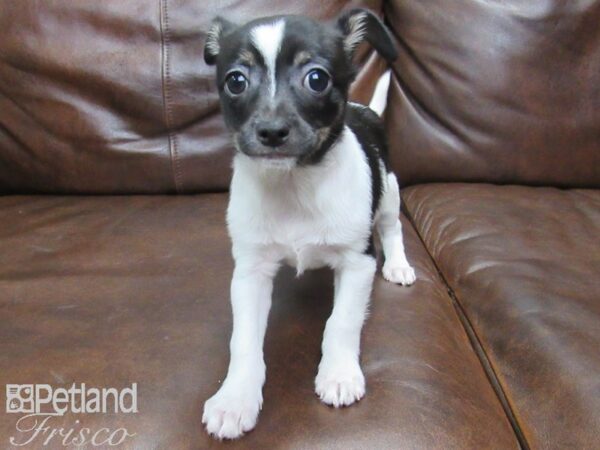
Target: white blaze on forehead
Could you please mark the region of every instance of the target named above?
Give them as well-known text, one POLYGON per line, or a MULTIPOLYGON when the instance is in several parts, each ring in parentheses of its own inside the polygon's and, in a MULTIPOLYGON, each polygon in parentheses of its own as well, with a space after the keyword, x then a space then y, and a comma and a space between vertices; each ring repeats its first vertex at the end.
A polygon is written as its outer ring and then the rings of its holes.
POLYGON ((267 70, 267 74, 270 84, 270 94, 274 98, 276 87, 276 76, 275 72, 277 56, 280 50, 284 34, 285 22, 281 19, 275 22, 257 26, 251 30, 251 35, 252 41, 257 50, 261 53, 267 70))

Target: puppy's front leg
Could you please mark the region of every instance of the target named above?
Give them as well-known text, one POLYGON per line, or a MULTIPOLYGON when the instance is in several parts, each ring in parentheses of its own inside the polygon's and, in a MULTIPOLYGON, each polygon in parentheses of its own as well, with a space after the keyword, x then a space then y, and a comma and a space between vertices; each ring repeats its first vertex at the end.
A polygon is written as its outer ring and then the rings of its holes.
POLYGON ((376 266, 375 258, 363 254, 353 253, 344 259, 343 263, 335 269, 335 291, 333 312, 327 322, 322 343, 322 357, 315 383, 316 393, 324 403, 337 407, 350 405, 364 396, 365 390, 365 381, 359 363, 361 329, 365 318, 370 297, 376 266))
POLYGON ((278 265, 260 258, 237 259, 231 286, 231 300, 233 315, 233 329, 230 345, 230 362, 227 376, 218 392, 204 404, 203 422, 208 432, 219 439, 233 439, 254 428, 262 405, 262 389, 265 379, 265 365, 263 357, 263 344, 271 301, 273 281, 278 265))

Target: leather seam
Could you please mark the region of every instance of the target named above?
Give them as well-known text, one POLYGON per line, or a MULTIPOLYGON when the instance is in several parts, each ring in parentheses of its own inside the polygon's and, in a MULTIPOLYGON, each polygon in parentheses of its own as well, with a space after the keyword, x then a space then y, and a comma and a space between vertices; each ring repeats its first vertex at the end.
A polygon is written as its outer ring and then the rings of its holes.
POLYGON ((447 289, 449 296, 462 327, 465 332, 473 350, 482 367, 490 385, 497 397, 509 423, 521 448, 525 450, 530 450, 530 446, 514 413, 514 409, 510 403, 504 389, 490 360, 474 328, 456 294, 448 282, 426 244, 418 228, 410 211, 406 205, 406 202, 402 201, 402 209, 412 226, 447 289))
POLYGON ((162 71, 162 93, 164 109, 164 117, 167 130, 168 142, 171 166, 176 194, 183 191, 179 152, 177 133, 173 130, 171 92, 171 73, 170 34, 169 21, 168 0, 160 0, 160 18, 162 71))

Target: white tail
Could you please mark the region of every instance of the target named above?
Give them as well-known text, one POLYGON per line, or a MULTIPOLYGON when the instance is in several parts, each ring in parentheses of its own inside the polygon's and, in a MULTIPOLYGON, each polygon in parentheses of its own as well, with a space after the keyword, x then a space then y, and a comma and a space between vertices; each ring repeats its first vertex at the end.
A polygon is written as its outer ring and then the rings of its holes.
POLYGON ((387 98, 390 81, 391 72, 388 68, 388 70, 382 74, 378 81, 372 98, 370 102, 369 107, 374 111, 380 116, 382 115, 385 110, 387 102, 387 98))

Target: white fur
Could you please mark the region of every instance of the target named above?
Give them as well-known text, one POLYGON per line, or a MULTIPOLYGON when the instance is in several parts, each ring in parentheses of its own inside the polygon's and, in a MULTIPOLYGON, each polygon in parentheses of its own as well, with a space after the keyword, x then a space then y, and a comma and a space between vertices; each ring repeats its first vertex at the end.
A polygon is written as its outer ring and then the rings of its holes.
POLYGON ((281 19, 272 23, 260 25, 252 29, 250 33, 253 44, 263 57, 267 70, 269 81, 269 90, 272 98, 275 96, 276 88, 276 58, 279 53, 284 36, 285 24, 285 20, 281 19))
POLYGON ((389 89, 391 78, 391 70, 389 69, 382 74, 378 81, 373 95, 371 100, 369 104, 369 108, 376 112, 381 117, 387 105, 387 97, 389 89))
POLYGON ((385 257, 385 262, 382 271, 384 278, 394 283, 405 285, 412 285, 416 279, 415 271, 409 264, 405 255, 401 223, 398 217, 401 202, 397 180, 394 174, 391 173, 387 175, 387 185, 375 218, 375 222, 376 228, 380 237, 385 257))
MULTIPOLYGON (((323 402, 338 407, 352 404, 365 394, 365 380, 359 365, 360 333, 367 311, 376 265, 375 258, 364 253, 372 229, 371 206, 371 176, 367 160, 354 133, 346 127, 338 142, 329 150, 321 163, 311 166, 294 166, 290 161, 279 164, 266 163, 265 159, 252 159, 240 153, 235 156, 227 219, 236 264, 231 289, 234 328, 230 344, 231 358, 227 376, 221 388, 205 405, 203 420, 209 432, 219 438, 236 438, 255 426, 262 403, 262 389, 265 379, 265 367, 262 350, 274 278, 283 261, 296 267, 299 274, 306 269, 330 265, 335 271, 335 294, 333 311, 326 325, 322 346, 322 357, 315 383, 315 391, 323 402)), ((411 278, 402 243, 401 228, 398 221, 399 207, 398 186, 394 175, 384 173, 385 190, 376 218, 386 257, 387 279, 409 285, 411 278)))
POLYGON ((310 268, 326 265, 335 266, 341 250, 363 251, 371 229, 371 183, 368 163, 353 132, 346 128, 340 139, 330 150, 320 164, 300 167, 285 166, 280 170, 275 170, 263 159, 253 159, 240 153, 235 157, 228 212, 228 224, 233 243, 235 256, 238 249, 260 246, 268 246, 278 253, 291 264, 300 268, 310 268))

